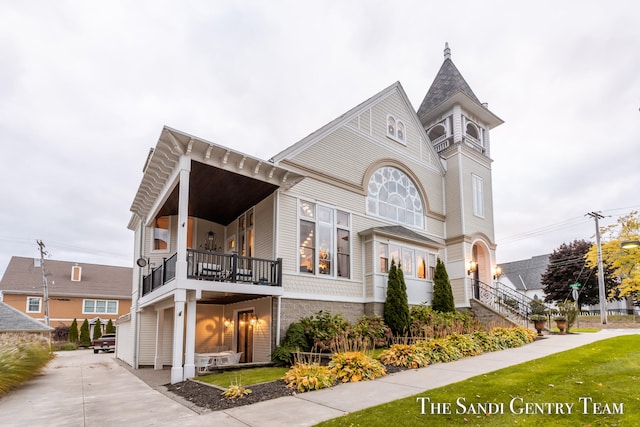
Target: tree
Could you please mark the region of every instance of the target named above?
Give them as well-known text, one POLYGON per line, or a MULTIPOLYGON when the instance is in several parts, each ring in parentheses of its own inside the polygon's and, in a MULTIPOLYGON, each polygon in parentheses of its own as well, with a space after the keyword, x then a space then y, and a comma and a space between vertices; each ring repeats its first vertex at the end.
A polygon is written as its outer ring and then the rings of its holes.
POLYGON ((410 321, 410 314, 407 293, 403 273, 399 265, 397 268, 393 259, 391 265, 388 275, 387 295, 384 310, 384 322, 390 328, 394 335, 399 336, 405 334, 409 327, 410 321))
POLYGON ((81 326, 80 331, 79 345, 84 347, 88 347, 92 344, 91 343, 89 328, 89 324, 87 320, 88 319, 85 319, 81 326))
POLYGON ((107 334, 111 334, 116 332, 116 329, 111 319, 109 319, 108 322, 105 327, 105 333, 107 334))
MULTIPOLYGON (((600 228, 602 257, 604 267, 609 269, 610 273, 617 278, 618 282, 615 288, 607 288, 609 298, 616 297, 622 298, 627 297, 632 297, 636 299, 640 290, 640 248, 622 249, 621 243, 627 241, 640 241, 640 215, 637 211, 633 211, 628 214, 617 219, 616 224, 600 228)), ((587 264, 593 268, 597 268, 597 249, 594 245, 587 255, 587 264)), ((605 270, 605 280, 608 274, 605 270)))
POLYGON ((438 256, 434 276, 434 286, 432 308, 433 310, 444 313, 451 312, 455 312, 455 303, 449 278, 444 264, 438 256))
POLYGON ((99 339, 102 335, 101 326, 101 322, 99 318, 98 318, 94 326, 93 336, 93 340, 95 340, 99 339))
POLYGON ((77 320, 74 318, 70 327, 69 332, 68 340, 72 343, 77 343, 78 341, 78 329, 77 320))
MULTIPOLYGON (((587 240, 575 240, 570 243, 563 243, 550 255, 548 264, 545 271, 541 277, 546 302, 563 302, 567 300, 572 300, 572 289, 569 285, 576 283, 582 284, 579 289, 578 306, 587 305, 594 305, 599 303, 599 289, 597 279, 597 269, 586 264, 585 257, 593 245, 587 240)), ((605 286, 609 289, 613 289, 617 284, 615 280, 605 272, 605 286)))

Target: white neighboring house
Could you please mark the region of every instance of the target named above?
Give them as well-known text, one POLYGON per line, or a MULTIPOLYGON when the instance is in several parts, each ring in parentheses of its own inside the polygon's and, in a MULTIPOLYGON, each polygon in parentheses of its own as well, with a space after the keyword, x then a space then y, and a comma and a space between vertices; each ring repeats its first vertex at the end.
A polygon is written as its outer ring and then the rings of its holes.
MULTIPOLYGON (((517 291, 532 299, 544 302, 545 294, 541 280, 549 262, 550 253, 533 257, 529 259, 520 260, 501 264, 502 274, 498 280, 501 284, 517 291)), ((622 314, 633 313, 634 309, 631 300, 607 301, 607 308, 608 314, 622 314)), ((600 311, 599 305, 585 305, 580 308, 583 315, 599 315, 600 311)), ((547 303, 551 307, 556 305, 553 303, 547 303)), ((568 288, 567 295, 571 292, 568 288)), ((634 311, 638 312, 637 307, 634 311)))
POLYGON ((431 303, 433 287, 432 279, 438 256, 445 262, 458 308, 470 306, 472 279, 490 284, 495 263, 490 130, 503 122, 480 102, 451 60, 450 50, 446 46, 444 61, 417 112, 398 81, 270 159, 261 159, 165 126, 145 163, 143 177, 132 204, 129 227, 134 233, 135 259, 132 311, 118 321, 118 357, 133 366, 171 366, 172 384, 195 376, 194 355, 229 350, 241 354, 240 363, 266 362, 291 323, 322 310, 341 314, 353 321, 366 314, 382 314, 386 296, 387 273, 392 260, 402 265, 410 304, 431 303))

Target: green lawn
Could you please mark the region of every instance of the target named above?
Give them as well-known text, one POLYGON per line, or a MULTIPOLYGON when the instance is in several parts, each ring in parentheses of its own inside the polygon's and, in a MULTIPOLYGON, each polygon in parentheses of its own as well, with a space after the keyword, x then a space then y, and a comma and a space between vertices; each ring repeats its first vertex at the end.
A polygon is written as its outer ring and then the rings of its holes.
POLYGON ((250 368, 210 374, 196 377, 197 380, 225 388, 235 384, 246 386, 282 379, 288 370, 288 368, 278 367, 262 367, 258 368, 250 368))
POLYGON ((632 335, 607 339, 575 349, 465 380, 448 386, 426 391, 417 395, 353 413, 319 424, 319 426, 386 426, 391 425, 414 426, 640 426, 640 335, 632 335), (451 414, 437 414, 437 408, 451 414))

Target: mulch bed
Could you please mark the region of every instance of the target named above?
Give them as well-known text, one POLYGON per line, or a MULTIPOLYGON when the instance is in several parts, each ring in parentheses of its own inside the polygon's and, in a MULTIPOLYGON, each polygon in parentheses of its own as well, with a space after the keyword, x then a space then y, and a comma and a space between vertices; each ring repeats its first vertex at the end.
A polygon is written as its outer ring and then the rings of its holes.
MULTIPOLYGON (((218 411, 256 403, 264 401, 297 394, 296 390, 287 386, 283 380, 249 386, 247 388, 251 390, 251 393, 240 398, 234 399, 228 399, 222 395, 223 391, 221 389, 196 381, 188 380, 180 383, 164 385, 167 391, 185 400, 190 402, 203 410, 218 411)), ((405 368, 393 366, 385 365, 388 374, 405 370, 405 368)))

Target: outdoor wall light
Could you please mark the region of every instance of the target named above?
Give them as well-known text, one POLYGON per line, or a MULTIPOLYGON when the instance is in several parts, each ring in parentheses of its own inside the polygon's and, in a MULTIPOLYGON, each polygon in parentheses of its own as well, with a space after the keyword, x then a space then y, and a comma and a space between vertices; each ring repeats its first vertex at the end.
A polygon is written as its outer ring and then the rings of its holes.
POLYGON ((257 324, 258 320, 257 316, 253 315, 251 319, 250 318, 250 323, 253 327, 254 326, 257 324))
POLYGON ((633 241, 622 241, 621 244, 621 248, 626 249, 632 249, 640 247, 640 242, 639 240, 635 240, 633 241))
POLYGON ((492 268, 493 276, 494 280, 495 280, 502 275, 502 269, 501 267, 496 265, 492 268))
POLYGON ((477 262, 473 261, 474 260, 471 260, 467 261, 467 274, 470 275, 477 270, 477 262))
POLYGON ((227 319, 225 318, 223 323, 224 323, 225 328, 229 328, 233 326, 233 322, 229 319, 227 319))

